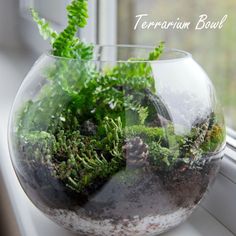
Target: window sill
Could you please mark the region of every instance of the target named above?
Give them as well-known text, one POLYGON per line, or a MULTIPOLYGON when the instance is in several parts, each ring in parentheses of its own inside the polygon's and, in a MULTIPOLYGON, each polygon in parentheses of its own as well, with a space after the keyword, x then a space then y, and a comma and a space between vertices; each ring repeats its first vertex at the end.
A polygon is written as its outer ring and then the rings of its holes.
POLYGON ((207 193, 206 198, 202 205, 223 224, 235 234, 236 234, 236 227, 235 223, 236 211, 235 199, 236 193, 236 139, 232 136, 227 135, 227 146, 225 152, 225 156, 222 162, 220 173, 213 186, 211 190, 207 193))

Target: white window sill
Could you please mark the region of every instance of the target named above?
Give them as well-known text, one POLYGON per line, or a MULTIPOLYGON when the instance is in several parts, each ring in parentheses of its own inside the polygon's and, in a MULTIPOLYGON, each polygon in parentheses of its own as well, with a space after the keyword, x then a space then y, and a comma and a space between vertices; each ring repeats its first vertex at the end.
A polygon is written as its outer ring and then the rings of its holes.
MULTIPOLYGON (((49 220, 34 207, 28 199, 20 186, 13 169, 8 152, 7 139, 7 123, 10 107, 15 93, 21 80, 23 79, 25 72, 30 66, 31 62, 27 61, 27 57, 24 58, 23 54, 7 57, 1 54, 0 50, 0 64, 1 78, 5 78, 0 81, 0 110, 1 114, 0 131, 0 165, 4 183, 5 183, 8 197, 9 196, 19 229, 22 236, 37 236, 46 235, 55 236, 53 235, 62 236, 70 236, 75 235, 64 230, 49 220)), ((226 228, 202 207, 199 207, 186 223, 175 229, 163 235, 168 236, 228 236, 234 236, 226 228)), ((216 190, 209 192, 213 194, 218 191, 220 196, 221 193, 225 191, 226 185, 222 186, 221 181, 224 175, 220 175, 216 183, 216 190)), ((213 206, 213 211, 207 204, 203 204, 205 208, 210 209, 211 213, 215 210, 213 206)), ((209 202, 217 197, 216 195, 212 196, 208 196, 209 202)), ((227 204, 234 204, 236 199, 232 200, 227 204)), ((235 219, 235 215, 232 219, 235 219)))

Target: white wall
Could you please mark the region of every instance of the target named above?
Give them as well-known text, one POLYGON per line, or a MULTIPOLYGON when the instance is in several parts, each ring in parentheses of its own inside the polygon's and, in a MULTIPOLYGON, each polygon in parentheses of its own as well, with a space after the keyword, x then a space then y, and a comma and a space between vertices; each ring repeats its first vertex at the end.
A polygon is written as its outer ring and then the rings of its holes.
POLYGON ((18 0, 0 0, 0 47, 3 48, 15 48, 20 47, 19 30, 20 26, 19 13, 19 6, 18 8, 19 3, 18 0))

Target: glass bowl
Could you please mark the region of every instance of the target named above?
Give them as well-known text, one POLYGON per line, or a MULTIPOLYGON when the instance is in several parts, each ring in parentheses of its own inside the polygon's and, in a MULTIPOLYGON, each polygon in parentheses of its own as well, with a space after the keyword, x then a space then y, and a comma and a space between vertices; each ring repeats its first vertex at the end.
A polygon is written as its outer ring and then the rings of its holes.
POLYGON ((72 60, 53 56, 49 53, 43 54, 34 65, 22 84, 16 97, 11 113, 9 127, 9 145, 13 166, 24 191, 37 208, 58 224, 82 235, 101 235, 105 236, 116 235, 156 235, 171 229, 187 219, 201 200, 217 174, 225 145, 225 127, 222 112, 216 98, 213 86, 203 69, 197 64, 189 53, 183 51, 166 49, 159 61, 144 61, 152 47, 117 46, 96 46, 94 60, 90 61, 72 60), (130 56, 137 58, 127 60, 130 56))

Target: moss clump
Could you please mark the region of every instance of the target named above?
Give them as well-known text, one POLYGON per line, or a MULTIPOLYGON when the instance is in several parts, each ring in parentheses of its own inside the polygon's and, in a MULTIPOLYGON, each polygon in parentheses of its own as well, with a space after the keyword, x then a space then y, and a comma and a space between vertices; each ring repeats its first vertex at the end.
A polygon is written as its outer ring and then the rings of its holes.
POLYGON ((175 165, 177 160, 178 160, 179 153, 178 152, 165 147, 164 147, 157 142, 151 142, 149 149, 150 155, 149 153, 149 158, 151 165, 155 167, 160 170, 170 170, 175 165))
POLYGON ((205 153, 214 152, 220 149, 221 148, 221 144, 225 141, 226 136, 225 131, 220 125, 216 123, 216 124, 213 125, 211 129, 207 131, 204 142, 202 143, 201 147, 202 149, 205 153))
POLYGON ((160 141, 165 142, 166 140, 166 134, 164 129, 160 127, 149 127, 142 125, 136 125, 127 127, 126 126, 125 133, 127 137, 128 138, 138 136, 140 137, 147 142, 158 141, 156 142, 160 141))

